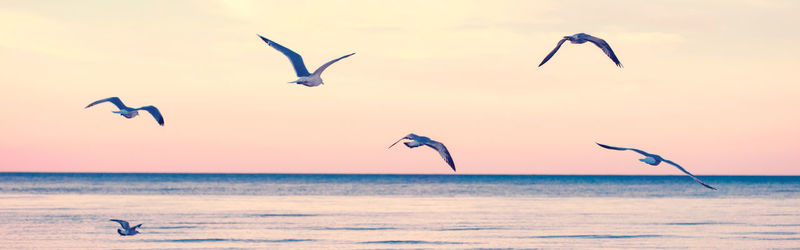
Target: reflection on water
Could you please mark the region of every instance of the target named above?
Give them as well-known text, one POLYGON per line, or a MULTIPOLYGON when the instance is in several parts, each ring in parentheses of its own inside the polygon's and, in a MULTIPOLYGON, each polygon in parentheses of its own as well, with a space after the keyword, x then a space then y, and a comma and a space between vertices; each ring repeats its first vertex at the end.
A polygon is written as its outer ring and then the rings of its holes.
POLYGON ((126 181, 141 186, 140 193, 126 195, 121 189, 107 194, 96 190, 111 190, 109 176, 69 178, 61 176, 8 177, 0 177, 0 248, 17 249, 25 248, 48 249, 79 248, 110 249, 221 248, 333 248, 339 249, 498 248, 764 248, 800 247, 800 194, 791 192, 771 192, 775 190, 797 190, 800 184, 798 180, 728 180, 720 177, 707 179, 722 187, 719 193, 710 192, 688 180, 682 190, 690 190, 683 194, 666 189, 677 186, 660 177, 627 179, 616 177, 603 178, 565 177, 544 179, 517 177, 469 177, 465 184, 442 177, 412 177, 405 183, 397 177, 373 177, 334 177, 317 186, 306 181, 321 177, 279 177, 274 179, 245 176, 241 181, 233 177, 188 177, 186 182, 161 176, 137 181, 132 178, 126 181), (117 223, 109 222, 110 217, 143 224, 139 235, 122 237, 116 234, 117 223), (527 192, 549 188, 553 189, 595 190, 596 196, 548 190, 544 196, 527 192), (308 186, 307 190, 325 195, 294 193, 293 185, 308 186), (447 194, 453 187, 437 190, 449 184, 467 189, 447 194), (218 194, 226 185, 233 185, 232 194, 218 194), (394 185, 403 185, 406 189, 387 191, 394 185), (184 190, 177 193, 158 193, 158 190, 184 190), (650 190, 636 194, 636 189, 650 190), (612 179, 622 183, 609 184, 612 179))

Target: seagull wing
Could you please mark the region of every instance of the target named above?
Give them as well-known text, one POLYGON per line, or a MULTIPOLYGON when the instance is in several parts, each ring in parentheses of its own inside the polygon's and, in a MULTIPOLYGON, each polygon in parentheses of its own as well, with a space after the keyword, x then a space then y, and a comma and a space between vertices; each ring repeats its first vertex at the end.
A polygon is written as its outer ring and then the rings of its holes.
POLYGON ((304 64, 303 60, 301 56, 295 52, 285 47, 262 36, 257 35, 270 46, 279 51, 288 57, 293 66, 297 76, 300 77, 305 77, 311 75, 304 64))
POLYGON ((696 181, 702 185, 708 188, 713 190, 717 190, 717 189, 711 186, 706 184, 697 178, 692 174, 685 170, 684 168, 677 164, 669 160, 664 159, 663 161, 674 166, 683 172, 688 175, 696 181))
POLYGON ((336 59, 330 61, 324 64, 314 71, 313 75, 321 75, 324 70, 332 64, 340 60, 355 54, 356 53, 352 53, 347 55, 346 55, 336 59))
POLYGON ((610 46, 605 40, 589 35, 588 34, 586 39, 594 44, 598 47, 602 49, 607 56, 619 67, 623 67, 613 51, 610 46))
POLYGON ((602 144, 598 143, 595 143, 598 145, 602 147, 607 149, 618 150, 624 151, 625 150, 631 150, 646 156, 649 156, 652 155, 644 151, 633 148, 627 148, 615 147, 602 144))
POLYGON ((110 221, 114 221, 119 223, 123 229, 127 230, 131 227, 129 227, 129 223, 127 221, 115 219, 111 219, 110 221))
POLYGON ((454 171, 456 171, 455 165, 453 160, 449 152, 446 147, 442 143, 435 141, 430 140, 432 141, 426 143, 425 145, 437 150, 441 156, 454 171))
POLYGON ((143 224, 139 224, 135 226, 130 229, 136 229, 141 227, 142 225, 143 224))
POLYGON ((164 124, 164 120, 160 112, 156 107, 152 106, 146 106, 136 109, 139 110, 145 110, 147 111, 155 118, 159 125, 163 126, 164 124))
POLYGON ((399 140, 389 146, 387 149, 390 148, 401 141, 405 139, 410 139, 409 135, 408 135, 404 137, 399 139, 399 140))
POLYGON ((88 108, 97 104, 105 102, 110 102, 114 104, 117 108, 121 110, 128 107, 117 97, 109 97, 111 98, 102 99, 94 102, 86 106, 85 108, 88 108))
POLYGON ((560 40, 557 45, 543 60, 539 65, 539 67, 540 67, 548 61, 558 50, 567 39, 568 38, 564 38, 560 40))

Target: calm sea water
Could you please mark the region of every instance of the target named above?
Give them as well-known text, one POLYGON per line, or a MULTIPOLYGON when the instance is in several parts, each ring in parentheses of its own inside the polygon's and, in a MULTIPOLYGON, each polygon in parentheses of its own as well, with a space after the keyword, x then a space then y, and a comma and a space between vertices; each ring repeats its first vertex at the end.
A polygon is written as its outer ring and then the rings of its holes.
POLYGON ((800 248, 800 177, 742 176, 704 176, 699 178, 720 189, 716 191, 706 189, 686 176, 514 176, 492 175, 331 175, 257 174, 90 174, 0 173, 0 249, 105 249, 262 248, 394 249, 568 248, 800 248), (110 218, 129 220, 133 224, 144 223, 139 235, 123 237, 116 234, 117 225, 110 218))

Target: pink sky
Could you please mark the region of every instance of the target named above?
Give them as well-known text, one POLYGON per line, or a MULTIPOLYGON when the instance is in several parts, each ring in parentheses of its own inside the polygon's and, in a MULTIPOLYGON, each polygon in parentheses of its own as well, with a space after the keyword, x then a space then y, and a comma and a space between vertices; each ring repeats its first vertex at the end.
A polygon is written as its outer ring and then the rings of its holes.
POLYGON ((0 171, 112 172, 391 173, 451 173, 437 153, 427 148, 385 148, 410 131, 446 143, 461 174, 680 174, 673 167, 649 167, 638 162, 639 154, 601 150, 594 142, 646 150, 674 160, 696 174, 800 175, 800 85, 795 78, 800 64, 798 1, 733 1, 535 1, 319 1, 69 1, 4 1, 0 16, 0 171), (331 66, 324 74, 325 85, 312 88, 285 83, 296 79, 287 59, 258 39, 256 32, 299 52, 312 70, 328 60, 353 52, 358 53, 331 66), (582 31, 608 40, 625 67, 619 70, 597 47, 567 44, 543 68, 535 67, 562 37, 582 31), (113 105, 103 104, 84 110, 88 102, 117 95, 130 106, 156 105, 164 115, 167 126, 161 127, 147 114, 129 120, 112 113, 113 105))

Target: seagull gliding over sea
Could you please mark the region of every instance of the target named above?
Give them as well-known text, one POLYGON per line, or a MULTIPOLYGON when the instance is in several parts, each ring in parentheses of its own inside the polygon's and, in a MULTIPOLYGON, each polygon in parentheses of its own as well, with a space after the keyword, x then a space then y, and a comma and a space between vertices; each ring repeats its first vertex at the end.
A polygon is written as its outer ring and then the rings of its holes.
POLYGON ((279 51, 288 57, 293 66, 297 76, 300 79, 288 83, 295 83, 304 85, 310 87, 314 87, 323 84, 321 77, 323 71, 332 64, 356 53, 352 53, 335 59, 324 64, 312 73, 310 73, 304 64, 302 57, 295 52, 283 46, 260 35, 257 35, 270 46, 279 51))
POLYGON ((441 143, 430 139, 430 138, 410 133, 410 134, 402 138, 388 147, 390 148, 399 142, 405 139, 413 140, 409 142, 403 142, 407 147, 412 148, 418 147, 424 145, 432 148, 438 151, 441 156, 454 171, 456 171, 453 159, 445 146, 441 143))
POLYGON ((571 36, 565 36, 559 41, 557 45, 544 59, 539 66, 540 67, 548 61, 559 49, 565 41, 569 41, 574 44, 581 44, 587 42, 587 41, 592 43, 603 50, 606 55, 619 67, 623 67, 613 51, 610 46, 605 40, 583 33, 579 33, 571 36))
POLYGON ((130 227, 128 222, 123 220, 113 219, 109 221, 114 221, 119 223, 121 225, 122 229, 117 229, 118 234, 122 236, 130 236, 140 233, 136 230, 143 225, 139 224, 133 227, 130 227))
POLYGON ((160 112, 156 107, 152 106, 145 106, 138 108, 132 108, 127 106, 117 97, 109 97, 111 98, 102 99, 94 102, 86 106, 85 108, 88 108, 100 103, 106 102, 110 102, 114 104, 120 111, 112 111, 112 113, 116 113, 121 115, 126 118, 130 119, 138 115, 138 110, 146 110, 155 118, 159 125, 164 126, 164 120, 160 112))
POLYGON ((706 184, 687 171, 682 167, 675 163, 669 160, 665 159, 658 155, 648 153, 644 151, 633 148, 625 148, 615 147, 597 143, 600 146, 607 149, 616 150, 631 150, 643 155, 647 158, 639 159, 639 160, 645 163, 650 165, 655 166, 659 165, 662 161, 674 166, 689 176, 702 185, 712 190, 716 190, 716 188, 706 184))

